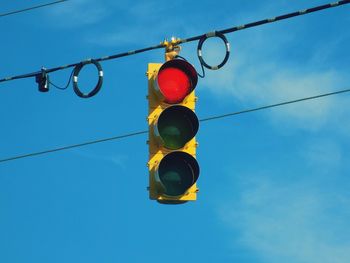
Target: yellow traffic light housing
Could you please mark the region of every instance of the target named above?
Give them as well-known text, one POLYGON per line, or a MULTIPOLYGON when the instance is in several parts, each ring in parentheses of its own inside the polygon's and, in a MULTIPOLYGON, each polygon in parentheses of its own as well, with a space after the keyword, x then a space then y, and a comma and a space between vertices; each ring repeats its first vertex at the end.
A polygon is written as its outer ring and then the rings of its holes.
POLYGON ((147 77, 148 75, 148 90, 149 112, 148 118, 149 130, 149 160, 148 164, 149 172, 149 199, 156 200, 161 203, 172 204, 177 204, 196 200, 198 190, 196 183, 199 176, 199 166, 196 159, 196 151, 197 143, 195 137, 199 127, 199 120, 194 112, 196 100, 194 89, 198 81, 197 73, 192 65, 186 61, 181 59, 172 59, 163 64, 157 63, 152 63, 148 64, 147 77))

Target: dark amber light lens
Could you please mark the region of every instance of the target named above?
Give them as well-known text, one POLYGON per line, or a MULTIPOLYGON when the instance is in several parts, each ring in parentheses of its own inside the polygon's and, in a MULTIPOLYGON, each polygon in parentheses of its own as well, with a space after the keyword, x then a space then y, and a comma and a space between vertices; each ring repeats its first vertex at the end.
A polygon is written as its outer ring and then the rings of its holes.
POLYGON ((164 147, 172 150, 176 150, 181 148, 196 135, 199 127, 199 122, 197 117, 195 113, 190 109, 183 106, 177 105, 169 107, 162 112, 158 119, 157 126, 158 132, 162 140, 164 147))

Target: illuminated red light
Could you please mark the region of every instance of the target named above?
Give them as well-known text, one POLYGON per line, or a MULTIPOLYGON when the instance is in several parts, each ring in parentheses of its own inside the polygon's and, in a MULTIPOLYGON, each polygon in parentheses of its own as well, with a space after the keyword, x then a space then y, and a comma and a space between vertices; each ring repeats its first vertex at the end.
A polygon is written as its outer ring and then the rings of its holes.
POLYGON ((167 103, 172 104, 180 103, 192 90, 192 85, 191 81, 189 77, 185 72, 178 68, 172 67, 168 67, 160 71, 158 75, 158 85, 160 90, 164 97, 164 101, 167 103))

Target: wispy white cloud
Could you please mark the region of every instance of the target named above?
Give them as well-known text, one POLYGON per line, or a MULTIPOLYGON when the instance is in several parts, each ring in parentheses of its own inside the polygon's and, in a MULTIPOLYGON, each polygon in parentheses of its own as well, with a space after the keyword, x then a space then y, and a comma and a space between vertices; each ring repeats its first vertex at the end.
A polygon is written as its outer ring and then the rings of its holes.
POLYGON ((327 191, 328 187, 316 188, 311 183, 299 182, 279 183, 268 179, 267 175, 259 174, 259 177, 250 175, 242 177, 238 182, 242 185, 240 198, 230 203, 226 203, 221 212, 224 222, 234 229, 238 235, 235 239, 235 243, 242 245, 255 252, 257 256, 269 262, 304 263, 342 263, 350 261, 350 240, 347 226, 350 218, 350 214, 347 208, 350 202, 350 196, 345 192, 333 192, 327 191))
POLYGON ((148 0, 150 1, 134 1, 132 6, 131 8, 130 4, 124 6, 124 10, 128 12, 128 14, 133 16, 134 17, 139 17, 139 19, 144 19, 153 20, 155 21, 159 19, 159 15, 163 13, 164 14, 168 14, 169 10, 169 5, 160 4, 159 1, 154 1, 148 0))
POLYGON ((101 154, 95 153, 88 151, 84 150, 77 150, 73 151, 73 153, 81 157, 94 160, 94 161, 98 161, 109 162, 115 165, 124 170, 126 170, 126 166, 125 164, 127 160, 128 162, 128 156, 123 154, 111 154, 113 155, 107 154, 101 154))
MULTIPOLYGON (((134 45, 142 46, 143 45, 153 45, 158 43, 154 41, 159 41, 159 43, 165 38, 169 38, 179 28, 184 28, 184 23, 178 23, 177 18, 169 16, 169 9, 168 5, 162 4, 156 1, 134 1, 131 6, 130 3, 119 3, 114 5, 114 14, 122 14, 122 17, 120 17, 111 22, 107 27, 99 32, 94 32, 94 37, 87 37, 86 41, 93 44, 101 46, 107 46, 134 45), (127 25, 123 20, 123 17, 127 17, 129 22, 127 25)), ((179 5, 176 3, 172 3, 172 5, 179 5)))
MULTIPOLYGON (((320 67, 320 63, 327 59, 327 54, 331 55, 331 52, 322 52, 326 48, 321 44, 315 45, 315 52, 310 54, 301 61, 287 54, 283 46, 294 38, 293 34, 286 32, 275 32, 271 34, 267 33, 263 35, 259 33, 252 35, 253 39, 248 38, 238 39, 232 44, 233 48, 230 60, 224 67, 218 71, 208 73, 202 84, 205 88, 217 96, 230 96, 243 105, 257 106, 297 99, 347 88, 346 83, 347 76, 343 71, 334 69, 326 66, 320 67), (322 59, 319 53, 323 54, 322 59)), ((339 100, 334 96, 321 99, 285 106, 269 113, 271 121, 279 126, 284 125, 288 127, 300 128, 308 130, 318 130, 333 121, 331 117, 339 100)), ((222 56, 222 52, 218 52, 217 47, 208 47, 206 54, 209 61, 222 56)))
POLYGON ((114 46, 129 45, 141 47, 145 45, 152 45, 159 44, 161 41, 158 43, 154 41, 158 40, 162 40, 166 37, 161 33, 167 30, 167 25, 163 24, 158 25, 156 30, 149 30, 145 35, 145 28, 144 23, 138 23, 138 25, 128 26, 121 24, 116 25, 113 33, 108 32, 104 33, 97 33, 96 37, 92 37, 88 36, 85 40, 89 43, 100 46, 107 46, 105 47, 114 46))
POLYGON ((340 146, 335 142, 325 138, 323 139, 316 139, 307 143, 305 148, 301 150, 301 154, 306 161, 307 165, 313 170, 317 171, 320 175, 325 174, 335 174, 343 161, 342 150, 340 146))
POLYGON ((101 20, 110 15, 110 11, 104 3, 90 0, 76 0, 72 1, 69 1, 61 5, 55 7, 48 10, 47 15, 48 19, 50 20, 52 25, 59 27, 66 27, 73 28, 82 26, 89 25, 96 23, 101 20))

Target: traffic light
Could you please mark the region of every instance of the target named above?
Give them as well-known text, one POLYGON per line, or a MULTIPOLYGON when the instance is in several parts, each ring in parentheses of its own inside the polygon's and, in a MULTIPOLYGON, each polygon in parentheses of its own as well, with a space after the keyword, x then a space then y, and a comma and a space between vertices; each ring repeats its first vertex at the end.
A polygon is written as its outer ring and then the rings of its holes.
POLYGON ((149 195, 150 199, 167 204, 178 204, 196 200, 198 190, 196 183, 199 176, 199 166, 196 159, 196 151, 197 143, 195 137, 199 127, 199 120, 194 112, 196 99, 194 90, 198 80, 197 72, 191 64, 184 60, 180 59, 172 59, 163 64, 155 63, 148 64, 147 77, 148 75, 148 90, 149 112, 148 118, 149 130, 149 160, 148 164, 149 172, 149 195))

